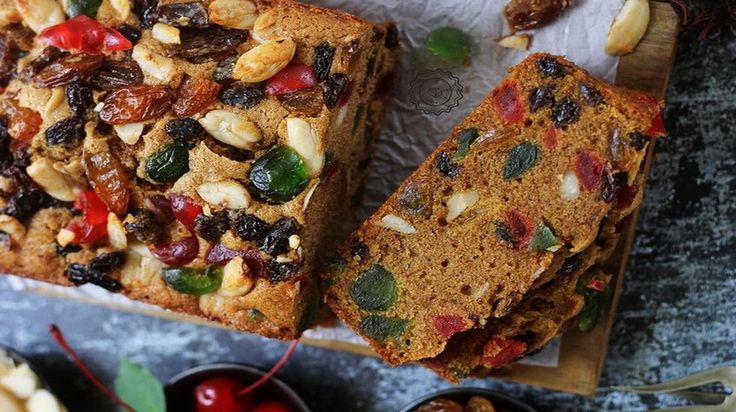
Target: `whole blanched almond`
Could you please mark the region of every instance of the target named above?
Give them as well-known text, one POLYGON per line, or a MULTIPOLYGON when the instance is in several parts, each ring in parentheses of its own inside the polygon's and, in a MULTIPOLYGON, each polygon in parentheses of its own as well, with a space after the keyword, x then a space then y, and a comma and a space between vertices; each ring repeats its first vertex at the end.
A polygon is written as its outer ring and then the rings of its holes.
POLYGON ((320 174, 324 165, 325 156, 321 141, 316 130, 312 127, 310 123, 300 118, 289 118, 286 120, 287 132, 287 144, 291 147, 302 157, 310 177, 316 176, 320 174))
POLYGON ((207 113, 199 122, 207 132, 209 134, 220 142, 242 149, 249 150, 254 148, 254 145, 262 139, 262 135, 260 130, 256 124, 228 110, 214 110, 207 113))
POLYGON ((248 83, 257 83, 268 79, 273 76, 286 66, 294 56, 296 49, 296 45, 292 39, 288 38, 276 39, 278 40, 268 41, 261 44, 241 55, 236 62, 233 72, 233 77, 238 80, 248 83))
POLYGON ((255 22, 258 16, 256 5, 251 0, 214 0, 208 7, 209 17, 211 21, 222 26, 245 30, 253 28, 255 22))
POLYGON ((627 0, 613 22, 607 37, 605 47, 605 53, 612 55, 624 55, 633 51, 641 40, 646 32, 650 18, 650 11, 649 0, 627 0))

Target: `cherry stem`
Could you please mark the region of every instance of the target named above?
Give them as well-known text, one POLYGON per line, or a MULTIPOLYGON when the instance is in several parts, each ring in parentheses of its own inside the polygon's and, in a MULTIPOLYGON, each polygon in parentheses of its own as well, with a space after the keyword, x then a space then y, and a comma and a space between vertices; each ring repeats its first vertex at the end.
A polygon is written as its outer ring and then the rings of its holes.
POLYGON ((286 351, 275 365, 265 374, 257 381, 238 392, 237 395, 239 397, 245 396, 252 392, 272 378, 282 366, 286 363, 293 353, 297 346, 300 340, 293 340, 290 344, 286 351))
POLYGON ((103 385, 100 381, 89 369, 67 341, 58 326, 53 324, 49 326, 49 330, 54 339, 57 343, 72 359, 74 363, 90 382, 95 386, 116 404, 130 412, 137 412, 133 408, 122 400, 113 392, 103 385))

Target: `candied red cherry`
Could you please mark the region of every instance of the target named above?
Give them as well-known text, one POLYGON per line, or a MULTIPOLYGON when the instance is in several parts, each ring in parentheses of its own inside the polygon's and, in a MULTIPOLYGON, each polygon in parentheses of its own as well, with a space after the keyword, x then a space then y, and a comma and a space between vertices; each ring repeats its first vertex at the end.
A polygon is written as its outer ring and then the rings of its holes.
POLYGON ((107 235, 107 228, 106 224, 91 224, 84 219, 77 218, 69 222, 66 229, 74 233, 74 239, 70 242, 73 244, 91 244, 101 240, 107 235))
POLYGON ((647 130, 646 135, 651 136, 661 136, 667 133, 663 120, 663 114, 661 110, 655 117, 652 121, 651 127, 647 130))
POLYGON ((314 86, 318 82, 312 67, 299 62, 291 62, 283 69, 267 80, 266 88, 265 90, 267 94, 278 96, 299 91, 314 86))
POLYGON ((268 401, 266 402, 260 403, 254 406, 249 412, 294 412, 294 409, 290 406, 286 404, 276 401, 268 401))
POLYGON ((521 247, 526 246, 530 241, 532 233, 532 224, 528 217, 518 211, 512 210, 506 213, 505 222, 508 228, 513 243, 521 247))
POLYGON ((153 255, 162 262, 169 265, 183 265, 191 262, 197 257, 199 249, 199 243, 196 236, 190 236, 185 238, 163 244, 156 245, 150 248, 153 255))
POLYGON ((99 22, 85 15, 79 15, 62 23, 46 28, 40 33, 38 37, 41 42, 48 45, 52 45, 60 49, 74 51, 97 54, 103 51, 107 52, 125 50, 132 48, 132 43, 115 29, 105 27, 99 22))
POLYGON ((493 337, 483 348, 482 356, 484 364, 493 368, 497 368, 509 363, 522 356, 527 349, 527 344, 523 342, 508 338, 500 337, 493 337))
POLYGON ((493 91, 492 96, 493 104, 496 111, 503 120, 511 124, 521 123, 525 118, 524 108, 522 104, 522 99, 517 88, 513 82, 504 85, 500 88, 493 91))
POLYGON ((204 381, 195 387, 196 409, 197 412, 244 412, 249 411, 251 402, 249 397, 238 397, 236 393, 244 387, 241 383, 233 379, 225 377, 214 377, 204 381))
POLYGON ((456 315, 436 315, 432 317, 432 324, 435 329, 444 339, 448 339, 456 333, 467 330, 469 326, 463 317, 456 315))
POLYGON ((555 149, 559 147, 560 141, 560 131, 556 127, 550 126, 545 133, 544 142, 545 147, 549 149, 555 149))
POLYGON ((597 190, 601 187, 603 180, 604 163, 596 153, 588 150, 584 150, 577 156, 576 163, 575 172, 584 190, 589 192, 597 190))
POLYGON ((74 208, 81 210, 85 221, 94 225, 102 224, 107 222, 107 216, 109 211, 106 205, 98 195, 93 191, 85 191, 74 201, 74 208))
POLYGON ((173 193, 169 195, 170 205, 176 219, 183 224, 186 228, 192 232, 194 231, 195 221, 196 218, 203 210, 202 206, 189 197, 178 193, 173 193))

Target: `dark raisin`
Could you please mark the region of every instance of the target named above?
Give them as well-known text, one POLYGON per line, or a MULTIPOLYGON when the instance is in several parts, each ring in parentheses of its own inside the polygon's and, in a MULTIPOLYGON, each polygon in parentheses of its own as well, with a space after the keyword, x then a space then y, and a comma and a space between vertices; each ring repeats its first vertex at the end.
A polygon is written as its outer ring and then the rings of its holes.
POLYGON ((232 79, 233 70, 239 56, 232 56, 223 60, 219 61, 213 73, 213 79, 217 82, 224 82, 232 79))
POLYGON ((117 292, 123 289, 121 283, 117 280, 107 275, 92 272, 89 278, 89 282, 105 289, 112 292, 117 292))
POLYGON ((141 36, 141 31, 133 26, 127 24, 123 24, 117 27, 117 31, 121 34, 133 44, 135 44, 140 40, 141 36))
POLYGON ((560 62, 553 58, 545 57, 537 59, 536 64, 538 69, 542 74, 553 77, 558 78, 564 77, 567 73, 566 69, 560 62))
POLYGON ((344 74, 339 73, 337 74, 330 75, 323 85, 323 100, 326 106, 331 109, 336 107, 343 95, 347 91, 349 84, 349 78, 344 74))
POLYGON ((69 117, 55 123, 45 130, 45 135, 46 141, 48 145, 59 145, 63 144, 69 147, 76 146, 84 137, 84 121, 78 117, 69 117))
POLYGON ((605 169, 603 173, 603 179, 601 193, 601 199, 607 202, 612 202, 614 199, 617 190, 628 182, 628 174, 624 172, 611 173, 609 169, 605 169))
POLYGON ((20 79, 24 81, 29 81, 42 70, 64 55, 66 53, 53 46, 48 46, 22 70, 19 75, 20 79))
POLYGON ((91 271, 101 273, 109 273, 121 267, 125 262, 126 254, 123 252, 112 252, 108 253, 104 253, 97 256, 90 261, 87 268, 91 271))
POLYGON ((600 91, 599 91, 592 86, 581 82, 580 87, 580 91, 581 97, 584 103, 590 106, 596 106, 604 102, 603 96, 600 91))
POLYGON ((387 28, 386 36, 385 41, 385 46, 390 49, 396 49, 399 45, 399 32, 397 26, 394 24, 390 24, 387 28))
POLYGON ((195 231, 199 236, 208 241, 213 243, 219 241, 221 237, 229 228, 229 220, 227 211, 217 211, 210 216, 203 214, 199 214, 195 219, 195 231))
POLYGON ((171 119, 165 126, 166 133, 175 141, 183 144, 189 148, 193 148, 198 141, 204 138, 206 132, 199 122, 191 118, 171 119))
POLYGON ((542 298, 535 298, 531 301, 531 305, 534 310, 542 312, 547 311, 553 308, 554 304, 547 300, 542 298))
POLYGON ((132 234, 140 241, 146 244, 159 244, 164 238, 164 225, 160 219, 151 211, 143 209, 139 209, 132 213, 133 220, 125 223, 124 226, 127 232, 132 234))
POLYGON ((12 216, 22 222, 26 221, 35 214, 38 210, 55 204, 52 197, 51 199, 43 190, 36 188, 29 190, 22 190, 17 192, 9 198, 6 206, 2 209, 2 213, 12 216))
POLYGON ((66 272, 66 277, 73 283, 78 286, 84 284, 88 282, 90 277, 87 269, 85 265, 78 263, 72 263, 67 267, 66 272))
POLYGON ((646 135, 638 131, 635 131, 629 134, 629 145, 637 150, 642 150, 645 146, 649 139, 646 135))
POLYGON ((157 22, 158 18, 158 14, 156 5, 156 1, 150 1, 151 5, 147 6, 141 13, 137 13, 138 16, 141 16, 141 28, 151 28, 157 22))
POLYGON ((67 85, 66 90, 66 96, 67 102, 74 114, 79 117, 84 117, 89 107, 91 107, 93 103, 93 98, 92 91, 88 85, 81 81, 76 81, 67 85))
POLYGON ((459 165, 451 160, 451 156, 445 151, 441 151, 435 158, 435 166, 440 174, 450 178, 454 178, 458 176, 460 169, 459 165))
POLYGON ((106 60, 98 72, 91 80, 92 85, 98 89, 108 91, 112 91, 121 87, 137 85, 143 83, 144 76, 138 64, 133 61, 126 60, 120 61, 116 61, 106 60))
POLYGON ((76 53, 61 57, 43 69, 33 77, 32 82, 34 86, 41 88, 53 88, 66 85, 80 79, 86 79, 92 77, 95 72, 99 70, 105 59, 103 55, 76 53))
POLYGON ((278 262, 274 259, 266 261, 266 272, 268 279, 274 282, 286 281, 292 277, 295 272, 297 272, 300 266, 299 263, 293 262, 278 262))
POLYGON ((282 217, 271 226, 265 238, 259 242, 259 247, 265 252, 274 256, 287 252, 289 248, 289 243, 288 238, 293 235, 299 232, 300 227, 297 221, 292 217, 282 217))
POLYGON ((244 240, 249 241, 253 240, 260 241, 264 239, 268 234, 269 226, 268 224, 254 215, 240 212, 232 222, 232 227, 237 235, 244 240))
POLYGON ((213 152, 220 156, 222 156, 235 161, 241 162, 254 159, 255 157, 254 153, 248 150, 237 148, 228 144, 223 143, 213 138, 207 138, 205 141, 206 146, 213 152))
POLYGON ((207 9, 200 2, 188 2, 186 3, 175 3, 159 5, 156 11, 159 23, 160 22, 179 27, 204 28, 208 26, 209 22, 207 9))
POLYGON ((515 240, 511 232, 511 228, 504 222, 496 222, 495 227, 495 234, 501 241, 513 244, 515 240))
POLYGON ((555 104, 552 110, 551 117, 556 127, 563 127, 574 123, 578 121, 580 116, 580 110, 578 104, 569 97, 565 97, 559 102, 555 104))
POLYGON ((261 89, 240 84, 236 84, 229 87, 224 87, 220 93, 220 98, 223 103, 232 106, 244 108, 252 108, 261 102, 265 97, 265 95, 261 89))
POLYGON ((314 47, 315 56, 313 62, 312 67, 317 79, 320 81, 324 81, 329 77, 335 52, 336 49, 330 45, 326 40, 314 47))
POLYGON ((8 130, 7 126, 7 122, 5 118, 0 117, 0 160, 4 161, 8 160, 9 156, 9 147, 11 139, 8 130))
POLYGON ((351 256, 358 257, 362 259, 367 259, 369 252, 369 247, 363 242, 357 239, 352 239, 349 247, 351 256))
POLYGON ((278 96, 278 98, 282 105, 292 113, 310 117, 315 117, 319 115, 323 107, 322 89, 318 84, 317 86, 278 96))
POLYGON ((13 245, 13 242, 11 237, 7 232, 0 230, 0 247, 4 250, 11 250, 13 245))
POLYGON ((566 259, 561 266, 557 271, 557 275, 569 275, 579 268, 582 262, 582 254, 578 253, 571 256, 566 259))
POLYGON ((55 245, 56 253, 61 256, 66 256, 71 253, 75 253, 81 251, 82 249, 83 248, 79 245, 73 244, 66 244, 68 245, 62 247, 61 245, 57 244, 55 245))
POLYGON ((171 53, 175 56, 179 57, 194 63, 202 63, 213 60, 221 60, 236 54, 236 47, 247 39, 247 32, 235 29, 230 29, 218 26, 215 26, 202 29, 182 29, 180 34, 181 40, 181 45, 171 48, 171 53))
POLYGON ((532 113, 544 107, 553 107, 555 103, 555 99, 553 94, 554 86, 555 85, 547 84, 534 89, 530 92, 529 97, 530 110, 532 113))
POLYGON ((145 207, 156 215, 161 222, 166 223, 170 223, 175 220, 175 216, 172 209, 169 199, 165 196, 160 194, 156 194, 146 198, 144 202, 145 207))

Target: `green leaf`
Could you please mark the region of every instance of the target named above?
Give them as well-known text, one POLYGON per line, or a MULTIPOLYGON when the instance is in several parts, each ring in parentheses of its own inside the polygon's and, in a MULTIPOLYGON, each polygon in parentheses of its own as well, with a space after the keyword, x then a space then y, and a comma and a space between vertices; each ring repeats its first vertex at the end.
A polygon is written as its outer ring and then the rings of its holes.
POLYGON ((471 146, 479 136, 479 131, 475 128, 469 128, 463 130, 457 135, 457 139, 458 145, 455 153, 453 156, 453 160, 457 161, 462 159, 466 156, 469 151, 471 146))
POLYGON ((529 142, 524 142, 512 148, 508 155, 506 163, 503 170, 503 179, 506 180, 516 179, 533 167, 537 163, 540 153, 538 146, 529 142))
POLYGON ((124 355, 121 359, 118 375, 115 384, 115 391, 119 398, 136 410, 138 412, 166 412, 166 403, 163 386, 159 380, 146 369, 140 366, 130 362, 124 355))
POLYGON ((544 224, 540 223, 535 230, 532 237, 531 246, 532 250, 539 251, 545 251, 557 245, 557 239, 551 229, 544 224))

